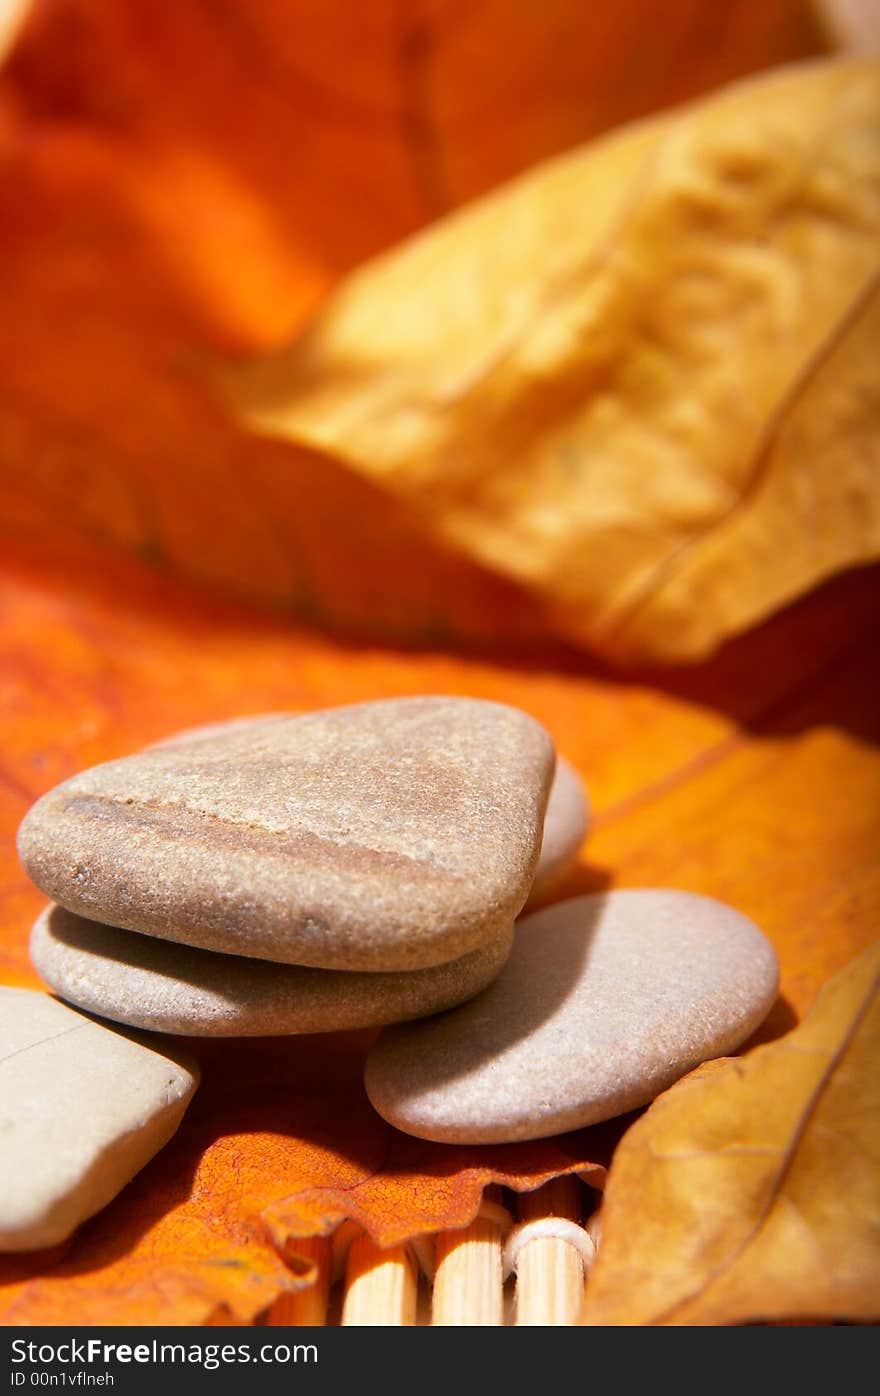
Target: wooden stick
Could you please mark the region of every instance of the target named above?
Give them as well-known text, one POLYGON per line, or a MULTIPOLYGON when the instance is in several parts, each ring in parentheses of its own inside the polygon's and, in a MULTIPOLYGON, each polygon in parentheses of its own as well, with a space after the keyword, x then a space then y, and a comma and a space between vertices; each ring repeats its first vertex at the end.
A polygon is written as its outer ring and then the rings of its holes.
POLYGON ((329 1238, 315 1237, 300 1240, 295 1243, 296 1258, 292 1266, 295 1273, 305 1273, 313 1264, 317 1271, 315 1281, 309 1288, 280 1295, 270 1308, 265 1320, 269 1326, 326 1326, 332 1245, 329 1238))
MULTIPOLYGON (((517 1258, 516 1326, 573 1326, 578 1323, 584 1294, 584 1266, 582 1256, 571 1242, 554 1236, 537 1236, 524 1241, 517 1258)), ((582 1218, 583 1204, 581 1183, 573 1177, 561 1177, 553 1180, 536 1191, 522 1195, 519 1206, 521 1222, 532 1222, 546 1218, 561 1218, 579 1224, 582 1218)))
MULTIPOLYGON (((439 1233, 436 1238, 432 1318, 433 1326, 500 1326, 503 1322, 503 1286, 501 1252, 502 1228, 498 1220, 487 1216, 478 1216, 470 1225, 460 1230, 439 1233)), ((498 1204, 493 1189, 487 1189, 485 1200, 498 1204)))
POLYGON ((416 1267, 406 1247, 398 1246, 382 1250, 365 1234, 352 1241, 348 1254, 341 1326, 413 1326, 415 1322, 418 1282, 416 1267))

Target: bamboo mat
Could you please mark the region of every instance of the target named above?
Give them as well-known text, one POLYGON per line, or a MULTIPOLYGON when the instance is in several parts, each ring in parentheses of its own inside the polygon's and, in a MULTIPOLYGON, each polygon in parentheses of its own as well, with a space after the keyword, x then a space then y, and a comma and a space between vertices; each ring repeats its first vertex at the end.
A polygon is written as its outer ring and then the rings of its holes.
POLYGON ((479 1215, 465 1228, 424 1237, 417 1243, 382 1250, 351 1223, 343 1223, 333 1238, 316 1238, 298 1243, 304 1274, 310 1261, 314 1266, 314 1283, 299 1292, 279 1297, 262 1321, 269 1326, 569 1326, 578 1324, 592 1257, 595 1251, 597 1193, 572 1176, 557 1178, 533 1192, 520 1195, 488 1188, 479 1215))

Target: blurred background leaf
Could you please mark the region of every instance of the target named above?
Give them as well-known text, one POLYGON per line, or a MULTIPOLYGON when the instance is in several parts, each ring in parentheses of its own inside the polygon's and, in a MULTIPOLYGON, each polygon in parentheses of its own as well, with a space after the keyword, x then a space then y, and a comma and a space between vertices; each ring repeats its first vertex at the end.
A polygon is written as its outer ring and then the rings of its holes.
POLYGON ((186 5, 150 0, 37 0, 0 75, 0 233, 4 274, 0 343, 0 528, 44 538, 78 533, 234 595, 269 601, 358 633, 422 640, 446 633, 483 642, 494 634, 539 638, 547 627, 539 604, 448 550, 405 505, 318 454, 264 446, 230 423, 197 380, 192 364, 205 353, 269 350, 299 329, 340 275, 367 257, 538 160, 624 120, 695 95, 739 74, 820 50, 827 41, 807 0, 729 0, 708 9, 700 0, 624 0, 612 7, 554 0, 537 7, 510 0, 368 0, 362 5, 199 0, 186 5))
POLYGON ((346 278, 305 333, 284 349, 226 375, 228 399, 242 421, 272 439, 321 450, 402 499, 441 538, 540 599, 555 631, 622 660, 693 661, 832 573, 880 557, 880 62, 838 60, 791 66, 742 82, 542 165, 346 278))

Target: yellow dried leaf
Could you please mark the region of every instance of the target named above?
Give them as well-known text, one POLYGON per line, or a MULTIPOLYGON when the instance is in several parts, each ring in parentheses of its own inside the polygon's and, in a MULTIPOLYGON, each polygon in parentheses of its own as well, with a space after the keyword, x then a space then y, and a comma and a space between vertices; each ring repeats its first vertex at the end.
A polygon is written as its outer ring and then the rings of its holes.
POLYGON ((444 539, 540 597, 558 631, 622 658, 695 659, 824 577, 880 553, 880 394, 877 390, 880 239, 880 63, 850 59, 782 69, 554 160, 362 269, 344 282, 303 340, 226 378, 236 416, 254 431, 327 452, 415 507, 444 539))
POLYGON ((737 1058, 707 1064, 662 1095, 626 1135, 615 1156, 603 1210, 603 1236, 599 1259, 587 1290, 587 1324, 716 1324, 798 1317, 874 1320, 880 1313, 880 1043, 880 941, 862 953, 824 987, 803 1023, 786 1037, 737 1058))

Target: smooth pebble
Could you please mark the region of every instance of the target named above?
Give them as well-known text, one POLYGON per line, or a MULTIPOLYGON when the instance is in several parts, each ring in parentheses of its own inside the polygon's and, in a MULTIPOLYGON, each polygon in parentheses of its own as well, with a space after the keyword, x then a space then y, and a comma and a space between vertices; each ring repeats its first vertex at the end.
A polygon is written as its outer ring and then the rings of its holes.
POLYGON ((463 698, 424 697, 366 703, 253 725, 203 741, 158 747, 84 771, 43 796, 27 814, 19 830, 19 856, 32 879, 49 897, 86 918, 211 950, 323 968, 372 971, 422 968, 459 957, 501 936, 522 908, 534 878, 555 757, 551 738, 532 717, 505 705, 463 698))
POLYGON ((489 1143, 544 1137, 598 1122, 643 1105, 704 1060, 734 1051, 764 1019, 777 994, 778 968, 773 946, 749 919, 721 902, 685 892, 658 890, 625 890, 571 899, 525 917, 518 923, 512 954, 494 984, 466 1005, 424 1022, 385 1029, 366 1061, 366 1089, 376 1110, 399 1129, 422 1138, 453 1143, 489 1143))
POLYGON ((455 960, 421 970, 371 973, 314 969, 204 951, 92 922, 57 906, 45 909, 35 924, 31 936, 31 957, 42 978, 64 999, 84 1009, 135 1027, 193 1036, 242 1036, 304 1034, 380 1026, 435 1013, 461 1003, 488 985, 497 976, 511 949, 513 924, 487 944, 455 960))
POLYGON ((64 1241, 80 1223, 105 1206, 175 1133, 198 1082, 198 1068, 177 1051, 155 1041, 148 1044, 96 1022, 41 992, 1 987, 0 1000, 0 1251, 44 1249, 64 1241))
POLYGON ((559 757, 546 810, 543 830, 541 853, 526 908, 546 897, 574 866, 588 830, 590 819, 589 804, 585 788, 578 774, 568 761, 559 757))

